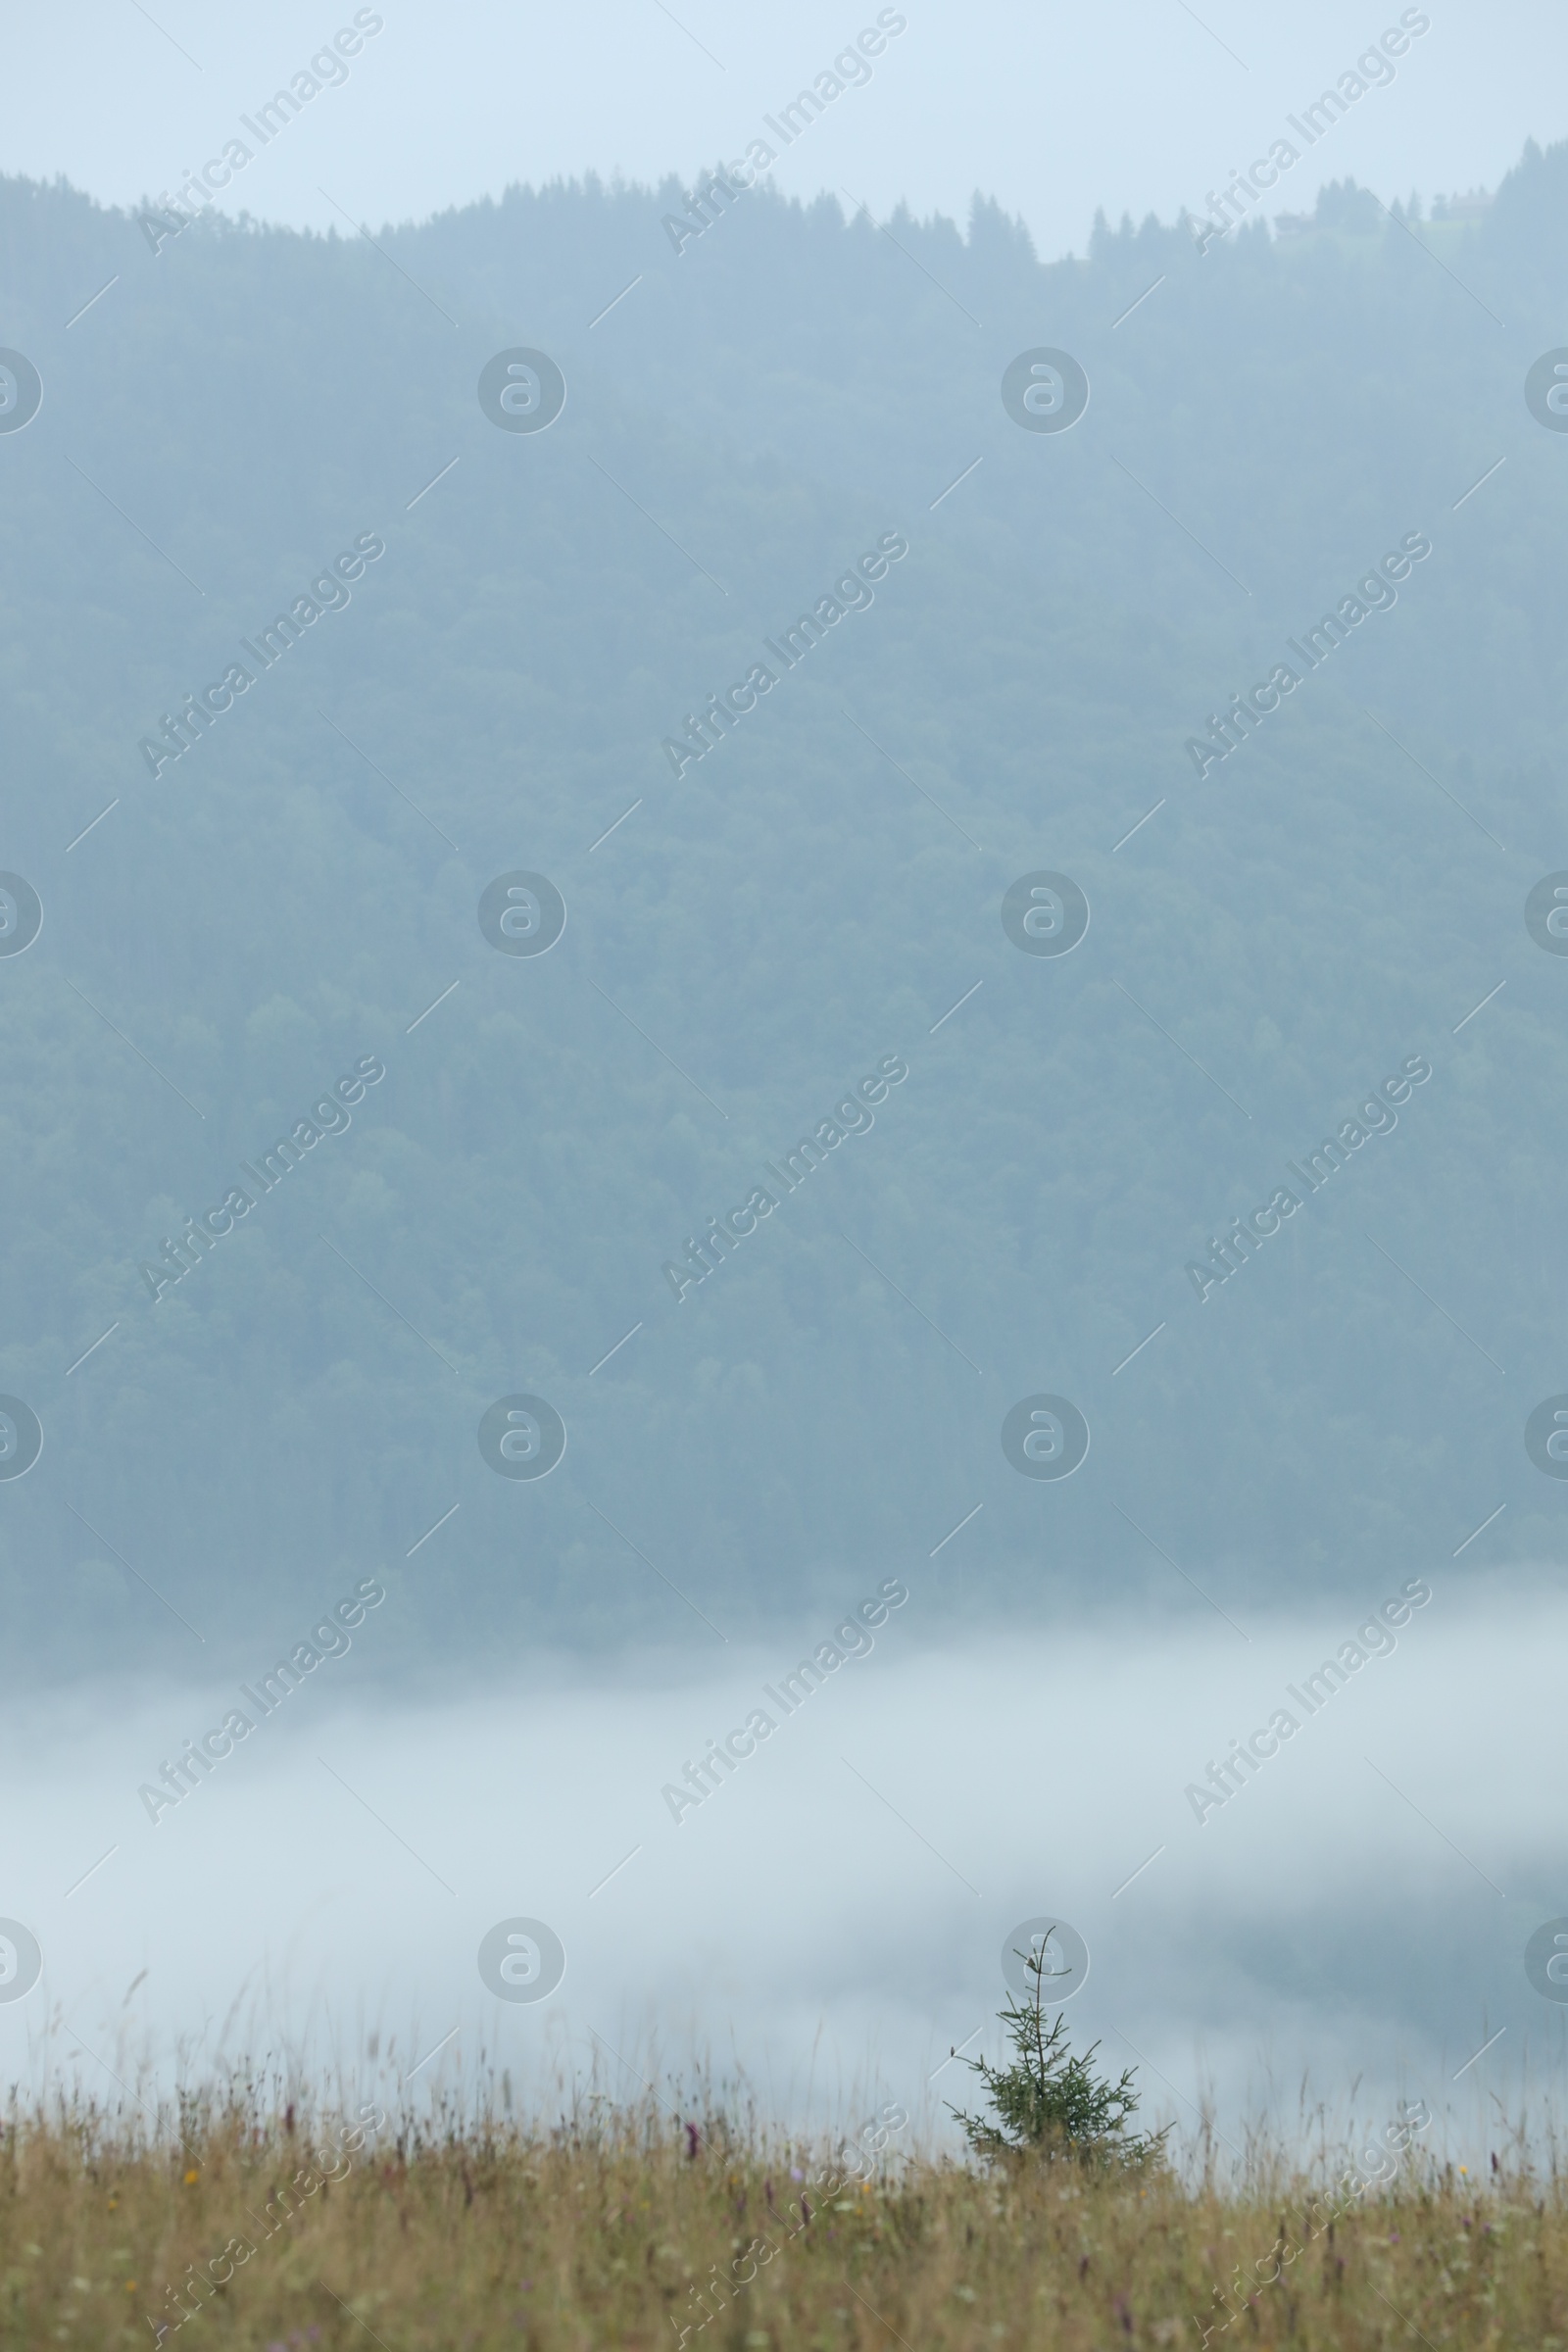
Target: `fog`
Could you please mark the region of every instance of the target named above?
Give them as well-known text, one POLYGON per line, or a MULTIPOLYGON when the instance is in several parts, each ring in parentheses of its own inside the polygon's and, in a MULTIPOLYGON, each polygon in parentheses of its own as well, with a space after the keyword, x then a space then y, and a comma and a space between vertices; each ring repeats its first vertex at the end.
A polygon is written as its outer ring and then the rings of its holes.
POLYGON ((1138 2067, 1148 2109, 1191 2147, 1210 2107, 1224 2163, 1260 2124, 1296 2147, 1424 2097, 1447 2152, 1475 2156, 1529 2107, 1539 2123, 1561 2087, 1561 2023, 1525 1984, 1522 1946, 1550 1907, 1560 1838, 1558 1659, 1568 1607, 1545 1584, 1465 1595, 1434 1579, 1429 1602, 1308 1716, 1300 1689, 1365 1618, 1307 1610, 1241 1631, 1190 1620, 933 1647, 910 1595, 842 1666, 779 1689, 830 1631, 726 1658, 722 1674, 654 1657, 595 1671, 554 1657, 461 1703, 376 1701, 358 1649, 299 1689, 156 1824, 137 1786, 237 1700, 231 1687, 104 1685, 13 1716, 5 1731, 6 1783, 34 1792, 11 1827, 8 1886, 40 1936, 45 1968, 34 1994, 0 2011, 0 2067, 24 2084, 65 2076, 108 2101, 260 2064, 365 2087, 392 2107, 498 2096, 499 2079, 558 2109, 575 2082, 683 2110, 696 2060, 802 2132, 855 2127, 897 2102, 921 2144, 940 2144, 968 2081, 949 2051, 996 2053, 1004 1946, 1021 1922, 1059 1915, 1089 1946, 1065 2014, 1114 2064, 1138 2067), (560 1936, 565 1974, 543 1999, 497 1999, 480 1981, 478 1951, 487 1930, 521 1918, 560 1936), (1301 1727, 1225 1804, 1199 1811, 1186 1788, 1282 1706, 1301 1727), (662 1792, 756 1709, 776 1728, 695 1806, 662 1792))

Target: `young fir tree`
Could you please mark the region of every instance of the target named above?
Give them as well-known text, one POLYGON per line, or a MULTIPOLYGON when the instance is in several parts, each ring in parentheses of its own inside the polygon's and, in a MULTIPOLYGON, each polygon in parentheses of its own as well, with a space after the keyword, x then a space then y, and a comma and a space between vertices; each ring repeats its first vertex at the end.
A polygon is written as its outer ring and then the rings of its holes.
POLYGON ((1043 2020, 1045 1947, 1019 1954, 1034 1980, 1031 1994, 1021 2000, 1014 1994, 1000 2015, 1015 2054, 1011 2064, 998 2068, 980 2057, 963 2062, 981 2077, 996 2120, 987 2120, 951 2107, 975 2152, 988 2156, 1035 2154, 1045 2159, 1128 2167, 1158 2163, 1170 2126, 1155 2133, 1129 2132, 1126 2126, 1140 2104, 1130 2069, 1114 2083, 1092 2069, 1098 2041, 1080 2058, 1067 2048, 1062 2014, 1048 2031, 1043 2020))

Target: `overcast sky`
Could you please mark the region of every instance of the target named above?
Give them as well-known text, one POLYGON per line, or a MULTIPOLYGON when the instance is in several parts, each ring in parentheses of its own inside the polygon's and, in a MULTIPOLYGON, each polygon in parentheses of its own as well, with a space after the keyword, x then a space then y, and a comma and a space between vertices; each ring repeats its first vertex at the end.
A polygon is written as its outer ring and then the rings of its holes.
MULTIPOLYGON (((1072 10, 1009 0, 910 0, 881 14, 906 20, 861 84, 848 88, 780 159, 776 183, 792 195, 843 189, 884 219, 899 200, 964 219, 976 187, 1025 219, 1046 258, 1082 248, 1096 209, 1171 220, 1289 132, 1284 125, 1403 17, 1431 19, 1387 82, 1368 91, 1288 176, 1277 209, 1307 208, 1320 181, 1351 174, 1386 196, 1495 186, 1529 136, 1546 144, 1568 132, 1568 14, 1543 0, 1444 0, 1402 11, 1396 0, 1317 0, 1312 8, 1262 9, 1246 0, 1138 0, 1072 10)), ((797 0, 789 10, 742 7, 726 0, 588 0, 555 9, 491 0, 387 0, 343 81, 323 89, 249 166, 223 200, 269 221, 315 225, 418 218, 524 182, 593 171, 650 182, 742 154, 762 122, 814 80, 879 13, 875 0, 797 0)), ((11 20, 0 113, 7 171, 69 180, 110 203, 159 195, 245 131, 239 125, 356 18, 348 0, 274 0, 266 10, 177 0, 55 0, 11 20)))

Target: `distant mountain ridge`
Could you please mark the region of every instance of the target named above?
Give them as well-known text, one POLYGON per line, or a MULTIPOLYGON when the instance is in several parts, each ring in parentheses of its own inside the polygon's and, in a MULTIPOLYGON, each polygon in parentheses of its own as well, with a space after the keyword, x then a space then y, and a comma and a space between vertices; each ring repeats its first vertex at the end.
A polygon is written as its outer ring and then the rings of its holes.
POLYGON ((1231 1602, 1558 1555, 1561 1496, 1523 1450, 1526 1414, 1568 1383, 1560 1331, 1565 973, 1524 927, 1526 894, 1568 860, 1560 796, 1566 441, 1526 408, 1525 372, 1559 342, 1568 148, 1532 149, 1476 218, 1275 240, 1260 220, 1200 252, 1183 225, 1098 226, 1086 258, 1041 265, 1020 225, 978 198, 966 228, 753 193, 677 255, 661 225, 681 190, 559 183, 355 240, 201 220, 161 244, 67 186, 0 180, 8 346, 38 370, 42 406, 0 449, 14 597, 0 643, 10 757, 1 865, 38 893, 42 929, 0 964, 9 1283, 0 1380, 45 1432, 35 1468, 0 1489, 0 1602, 21 1672, 188 1659, 168 1603, 217 1643, 270 1639, 371 1570, 386 1580, 385 1655, 505 1654, 527 1640, 686 1639, 690 1603, 726 1634, 840 1593, 845 1572, 907 1575, 936 1611, 1057 1614, 1118 1596, 1196 1607, 1172 1561, 1231 1602), (1427 1114, 1197 1309, 1184 1273, 1352 1090, 1420 1047, 1435 1064, 1427 1114), (661 1266, 892 1043, 912 1070, 874 1152, 835 1152, 770 1237, 672 1304, 661 1266), (352 1141, 155 1302, 137 1270, 336 1069, 385 1062, 352 1141), (1419 586, 1199 778, 1187 741, 1415 519, 1432 544, 1419 586), (205 727, 189 703, 370 516, 386 546, 373 588, 205 727), (895 517, 908 558, 745 725, 700 715, 895 517), (1005 1413, 1037 1393, 1069 1398, 1094 1434, 1082 1470, 1058 1483, 1015 1475, 999 1438, 1005 1413), (550 1477, 497 1477, 475 1439, 482 1414, 514 1394, 544 1398, 570 1438, 550 1477), (1040 871, 1068 876, 1094 916, 1070 955, 1021 953, 1000 916, 1006 890, 1040 871), (1068 354, 1091 387, 1070 431, 1021 430, 1000 397, 1004 370, 1038 349, 1068 354), (476 911, 487 885, 516 871, 546 877, 568 916, 547 953, 499 953, 476 911), (476 390, 487 362, 543 353, 566 386, 549 430, 497 430, 476 390), (722 755, 670 761, 686 712, 722 755), (148 761, 163 713, 186 750, 148 761))

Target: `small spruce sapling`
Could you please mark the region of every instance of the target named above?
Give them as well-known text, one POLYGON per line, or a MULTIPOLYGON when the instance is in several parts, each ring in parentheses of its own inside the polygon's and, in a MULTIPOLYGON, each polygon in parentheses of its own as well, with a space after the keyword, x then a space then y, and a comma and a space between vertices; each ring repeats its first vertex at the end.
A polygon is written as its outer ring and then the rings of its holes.
POLYGON ((993 2066, 982 2057, 963 2061, 981 2077, 994 2113, 994 2122, 951 2107, 975 2153, 990 2156, 1036 2154, 1044 2159, 1137 2168, 1160 2162, 1170 2126, 1154 2133, 1129 2132, 1126 2126, 1140 2104, 1130 2069, 1114 2083, 1093 2070, 1098 2041, 1080 2058, 1067 2047, 1062 2014, 1048 2031, 1043 2016, 1045 1947, 1031 1951, 1018 1953, 1035 1982, 1027 1998, 1012 1995, 998 2019, 1005 2027, 1015 2056, 1007 2067, 993 2066))

